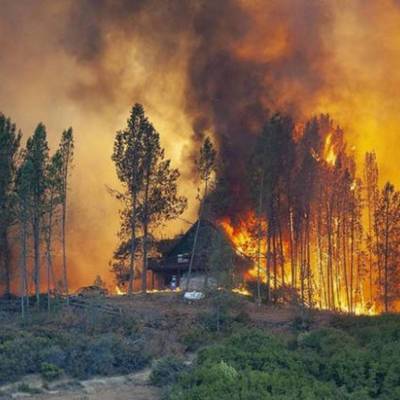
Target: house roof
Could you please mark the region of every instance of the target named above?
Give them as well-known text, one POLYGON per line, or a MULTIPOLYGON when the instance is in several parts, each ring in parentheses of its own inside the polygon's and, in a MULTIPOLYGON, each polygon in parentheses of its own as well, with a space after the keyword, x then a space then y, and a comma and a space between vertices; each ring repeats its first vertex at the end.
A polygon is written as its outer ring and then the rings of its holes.
MULTIPOLYGON (((195 235, 199 221, 197 221, 177 240, 175 244, 162 254, 161 259, 155 259, 149 260, 149 268, 155 271, 165 271, 169 270, 184 271, 188 268, 190 261, 190 256, 193 248, 195 235)), ((212 243, 215 239, 215 235, 221 235, 226 242, 232 247, 232 249, 236 250, 233 244, 224 231, 218 226, 207 220, 201 220, 199 230, 198 246, 196 253, 200 257, 196 257, 196 259, 202 258, 200 253, 207 253, 212 243)), ((193 269, 204 269, 204 257, 201 261, 197 260, 193 265, 193 269)), ((237 259, 248 264, 249 260, 235 252, 237 259)))
MULTIPOLYGON (((178 254, 190 254, 193 248, 195 235, 197 227, 199 221, 198 219, 188 230, 175 244, 171 249, 164 254, 164 257, 167 258, 178 256, 178 254)), ((201 220, 200 225, 199 231, 201 236, 211 237, 214 233, 226 235, 220 229, 208 220, 201 220)))

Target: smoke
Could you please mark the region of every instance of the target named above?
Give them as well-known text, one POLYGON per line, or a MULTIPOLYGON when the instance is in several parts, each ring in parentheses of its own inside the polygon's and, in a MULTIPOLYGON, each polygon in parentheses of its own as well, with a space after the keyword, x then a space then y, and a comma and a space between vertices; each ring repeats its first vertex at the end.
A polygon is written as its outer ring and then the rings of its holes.
MULTIPOLYGON (((193 162, 198 144, 206 134, 211 134, 217 142, 232 187, 236 187, 243 178, 244 162, 267 116, 276 111, 288 112, 301 122, 318 112, 330 113, 344 129, 360 160, 364 151, 376 148, 384 179, 397 179, 395 163, 398 142, 399 102, 396 90, 400 83, 400 4, 393 0, 374 1, 274 0, 269 1, 221 0, 210 1, 146 0, 40 0, 2 0, 0 20, 0 44, 3 56, 0 65, 0 110, 13 119, 27 136, 32 132, 36 123, 42 121, 46 124, 53 150, 62 130, 71 125, 75 128, 76 152, 72 183, 69 247, 75 286, 90 282, 97 273, 109 279, 108 261, 115 246, 118 227, 118 205, 107 193, 104 185, 119 186, 110 158, 115 131, 123 127, 133 102, 141 102, 154 125, 160 131, 167 155, 182 172, 182 192, 189 196, 190 208, 184 218, 194 220, 197 206, 193 162)), ((166 234, 185 229, 186 225, 182 222, 169 225, 166 234)))

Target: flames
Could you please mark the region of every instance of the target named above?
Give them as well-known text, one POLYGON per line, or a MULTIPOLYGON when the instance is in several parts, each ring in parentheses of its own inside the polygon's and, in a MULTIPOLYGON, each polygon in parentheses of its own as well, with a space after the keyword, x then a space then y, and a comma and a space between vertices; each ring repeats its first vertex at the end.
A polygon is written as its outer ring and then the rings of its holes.
MULTIPOLYGON (((255 213, 249 212, 234 224, 230 218, 224 218, 219 221, 219 224, 232 242, 238 254, 245 256, 252 260, 251 266, 245 274, 245 283, 256 282, 259 277, 261 283, 267 284, 267 276, 265 258, 265 248, 266 242, 265 238, 266 226, 267 225, 265 221, 258 222, 255 213), (257 226, 262 226, 263 237, 260 239, 257 234, 257 226)), ((318 257, 315 251, 312 255, 312 272, 314 287, 312 302, 314 307, 321 309, 329 309, 328 304, 324 302, 322 292, 318 285, 320 277, 320 273, 317 262, 318 257)), ((365 293, 367 288, 361 285, 359 297, 357 302, 353 307, 352 312, 357 315, 375 315, 379 313, 378 306, 367 302, 365 293)), ((284 243, 285 260, 285 272, 284 282, 291 282, 290 265, 288 252, 289 252, 288 244, 284 243)), ((339 305, 335 308, 339 311, 349 311, 346 305, 346 294, 339 289, 335 284, 334 290, 338 292, 339 296, 339 305)), ((243 285, 234 289, 233 292, 248 296, 253 294, 243 285)), ((283 288, 281 282, 283 281, 281 276, 276 276, 279 283, 279 288, 288 289, 287 285, 283 288)), ((300 281, 294 289, 298 294, 300 291, 300 281)), ((271 283, 274 278, 271 270, 271 283)))
POLYGON ((115 288, 115 294, 118 296, 126 295, 126 292, 120 289, 118 285, 116 285, 115 288))
MULTIPOLYGON (((104 183, 115 187, 116 179, 109 155, 113 132, 121 128, 132 100, 145 101, 151 117, 162 134, 166 150, 186 178, 182 192, 191 196, 190 204, 196 204, 190 163, 184 154, 192 156, 191 127, 196 117, 217 134, 226 126, 221 143, 228 137, 230 142, 247 145, 248 136, 239 141, 232 133, 235 127, 246 136, 250 130, 243 122, 255 118, 247 118, 238 111, 263 110, 269 106, 283 110, 292 110, 306 118, 319 113, 328 113, 345 129, 352 144, 357 145, 359 161, 365 152, 376 149, 384 178, 399 183, 397 160, 400 118, 398 112, 400 99, 396 92, 400 82, 400 6, 393 0, 363 2, 253 1, 206 1, 204 6, 160 4, 162 12, 155 12, 151 2, 141 1, 139 7, 124 7, 125 2, 87 2, 86 7, 79 6, 78 2, 60 1, 55 8, 28 3, 22 8, 15 2, 6 2, 0 16, 0 29, 7 60, 0 65, 5 95, 1 98, 2 110, 17 120, 26 135, 30 133, 33 122, 42 118, 50 125, 50 135, 72 124, 79 136, 71 193, 71 233, 69 244, 71 285, 75 288, 90 283, 98 272, 108 281, 112 281, 108 263, 116 242, 118 227, 118 206, 104 193, 104 183), (176 43, 176 56, 171 60, 169 43, 176 43), (162 22, 163 29, 149 34, 148 30, 162 22), (30 48, 30 57, 27 63, 22 48, 30 48), (96 164, 97 174, 86 174, 96 164), (25 26, 26 30, 15 30, 14 26, 25 26), (55 12, 60 23, 53 24, 55 12), (39 27, 35 26, 36 19, 43 21, 39 27), (219 20, 222 11, 225 16, 222 24, 219 20), (132 29, 132 11, 136 22, 132 29), (374 27, 369 21, 374 16, 374 27), (231 69, 218 68, 220 64, 231 69)), ((245 215, 238 223, 227 220, 221 223, 239 251, 249 255, 255 264, 248 275, 257 277, 257 236, 252 230, 251 215, 245 215)), ((337 155, 332 135, 328 135, 324 143, 321 156, 329 166, 335 166, 337 155)), ((183 227, 174 222, 166 234, 177 233, 183 227)), ((186 216, 190 221, 194 214, 193 206, 186 216)))
MULTIPOLYGON (((260 276, 260 280, 265 283, 267 279, 265 268, 262 267, 262 263, 264 258, 262 255, 266 244, 263 232, 266 232, 266 225, 265 221, 261 219, 257 219, 256 215, 252 212, 247 212, 243 218, 239 218, 235 225, 229 217, 220 219, 219 224, 227 235, 235 248, 236 252, 239 256, 244 256, 252 261, 252 266, 246 273, 245 277, 249 280, 256 280, 258 276, 260 276)), ((239 293, 246 294, 247 290, 243 288, 238 288, 235 290, 239 293)))
POLYGON ((332 140, 332 133, 329 133, 326 138, 324 146, 324 159, 329 165, 334 166, 336 162, 337 157, 332 140))
MULTIPOLYGON (((181 290, 179 287, 174 290, 170 289, 150 289, 146 290, 146 293, 169 293, 180 292, 181 290)), ((127 291, 125 289, 121 289, 117 284, 114 289, 114 295, 118 296, 122 296, 127 295, 127 291)))

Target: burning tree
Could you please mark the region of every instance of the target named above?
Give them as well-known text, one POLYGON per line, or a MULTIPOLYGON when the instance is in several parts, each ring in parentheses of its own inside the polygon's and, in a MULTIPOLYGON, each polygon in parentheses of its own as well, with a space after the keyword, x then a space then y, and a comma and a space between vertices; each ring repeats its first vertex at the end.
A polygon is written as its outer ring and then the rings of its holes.
POLYGON ((400 271, 398 262, 400 255, 400 192, 396 191, 393 185, 388 181, 379 197, 377 210, 375 215, 378 235, 377 244, 377 256, 378 262, 381 267, 378 277, 379 293, 383 301, 385 312, 388 312, 391 304, 398 299, 400 292, 400 271))
MULTIPOLYGON (((229 209, 222 210, 218 219, 237 247, 253 259, 254 265, 250 273, 250 278, 258 281, 258 293, 262 282, 266 283, 266 298, 276 301, 282 289, 291 287, 298 291, 302 305, 358 312, 376 312, 379 308, 380 298, 394 297, 396 284, 390 285, 397 273, 389 271, 394 269, 396 228, 400 225, 392 211, 389 243, 385 248, 384 235, 385 225, 381 216, 385 209, 383 201, 376 198, 377 172, 373 157, 368 156, 369 163, 366 184, 357 174, 353 153, 347 149, 343 130, 336 126, 327 114, 312 119, 301 127, 297 126, 290 117, 276 114, 269 119, 259 137, 249 164, 250 177, 241 184, 242 200, 240 212, 230 213, 229 209), (365 192, 370 216, 368 236, 365 231, 363 222, 365 192), (262 258, 266 264, 261 268, 262 258), (389 278, 385 279, 385 272, 389 278)), ((217 183, 224 180, 217 176, 217 183)), ((397 197, 389 197, 395 203, 397 197)))

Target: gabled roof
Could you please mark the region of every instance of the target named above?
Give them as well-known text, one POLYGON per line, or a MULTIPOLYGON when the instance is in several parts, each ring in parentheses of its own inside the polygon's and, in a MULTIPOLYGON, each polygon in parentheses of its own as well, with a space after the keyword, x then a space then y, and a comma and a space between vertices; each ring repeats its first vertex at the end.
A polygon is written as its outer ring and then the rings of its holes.
MULTIPOLYGON (((177 256, 180 254, 190 254, 193 248, 195 235, 197 227, 199 220, 189 228, 189 229, 177 242, 170 250, 163 254, 164 258, 168 258, 177 256)), ((201 220, 200 225, 199 231, 199 235, 211 237, 214 233, 221 234, 226 236, 223 231, 208 220, 201 220)))
MULTIPOLYGON (((188 268, 193 247, 196 231, 199 221, 197 221, 177 240, 175 244, 166 251, 162 253, 162 258, 158 260, 152 259, 149 263, 149 268, 158 271, 175 269, 183 271, 188 268)), ((220 235, 226 243, 230 245, 235 252, 236 259, 241 264, 248 264, 250 261, 245 257, 237 252, 232 242, 222 228, 207 220, 201 220, 199 230, 199 235, 197 245, 195 261, 193 267, 194 270, 199 269, 204 269, 210 247, 215 239, 215 235, 220 235)))

